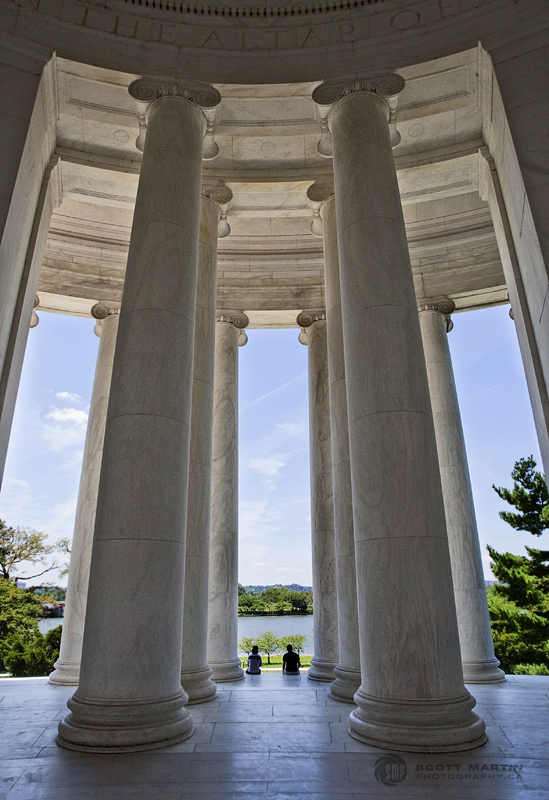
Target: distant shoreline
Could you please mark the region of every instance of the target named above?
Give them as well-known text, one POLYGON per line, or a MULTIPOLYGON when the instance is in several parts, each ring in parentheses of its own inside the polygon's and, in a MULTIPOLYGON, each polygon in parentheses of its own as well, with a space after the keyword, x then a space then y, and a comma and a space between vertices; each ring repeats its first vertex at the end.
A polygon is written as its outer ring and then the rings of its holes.
POLYGON ((313 612, 288 612, 279 611, 275 612, 271 612, 243 613, 238 613, 238 618, 251 617, 279 617, 281 616, 294 617, 313 616, 313 612))

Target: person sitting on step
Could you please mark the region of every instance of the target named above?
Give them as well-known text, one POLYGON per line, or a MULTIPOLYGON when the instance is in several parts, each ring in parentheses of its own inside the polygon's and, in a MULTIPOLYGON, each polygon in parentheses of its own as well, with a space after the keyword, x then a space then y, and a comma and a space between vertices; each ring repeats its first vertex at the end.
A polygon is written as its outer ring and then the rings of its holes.
POLYGON ((283 674, 299 674, 300 660, 299 655, 293 651, 293 646, 289 643, 286 648, 287 652, 283 655, 283 666, 282 668, 283 674))
POLYGON ((251 652, 248 657, 248 667, 245 672, 248 674, 256 675, 261 673, 260 668, 262 664, 262 659, 260 655, 258 650, 258 646, 253 646, 251 652))

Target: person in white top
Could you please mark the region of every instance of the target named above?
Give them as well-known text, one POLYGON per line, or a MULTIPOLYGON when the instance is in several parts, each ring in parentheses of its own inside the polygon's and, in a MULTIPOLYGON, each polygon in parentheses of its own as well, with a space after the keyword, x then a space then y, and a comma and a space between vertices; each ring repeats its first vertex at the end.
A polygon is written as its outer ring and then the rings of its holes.
POLYGON ((261 672, 260 668, 262 664, 262 659, 260 655, 259 656, 258 646, 253 646, 251 652, 248 657, 248 667, 246 671, 247 674, 260 674, 261 672))

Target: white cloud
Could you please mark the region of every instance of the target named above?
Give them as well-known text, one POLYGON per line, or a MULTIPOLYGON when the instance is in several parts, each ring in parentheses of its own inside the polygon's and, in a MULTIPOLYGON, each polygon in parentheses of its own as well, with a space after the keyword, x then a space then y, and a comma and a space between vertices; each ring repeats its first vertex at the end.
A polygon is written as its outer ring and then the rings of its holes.
POLYGON ((45 415, 45 419, 50 419, 61 423, 68 422, 78 427, 85 429, 87 423, 88 415, 86 411, 70 408, 54 409, 51 412, 45 415))
POLYGON ((84 443, 86 431, 88 415, 86 411, 72 408, 53 408, 50 412, 44 416, 46 420, 51 420, 51 423, 42 424, 42 437, 52 450, 59 452, 77 445, 81 447, 84 443))
POLYGON ((241 503, 239 509, 239 533, 241 538, 253 538, 260 539, 281 530, 282 526, 278 523, 282 516, 279 509, 270 505, 267 497, 262 499, 251 501, 241 503))
POLYGON ((249 467, 257 472, 264 475, 271 476, 276 475, 282 468, 286 466, 286 461, 279 457, 268 457, 264 458, 251 458, 249 462, 249 467))
POLYGON ((72 393, 65 391, 55 393, 55 397, 66 400, 70 402, 80 404, 84 402, 83 398, 77 393, 72 393))
POLYGON ((295 437, 302 438, 305 436, 308 425, 308 421, 304 419, 296 422, 287 421, 276 425, 277 430, 290 436, 295 437))

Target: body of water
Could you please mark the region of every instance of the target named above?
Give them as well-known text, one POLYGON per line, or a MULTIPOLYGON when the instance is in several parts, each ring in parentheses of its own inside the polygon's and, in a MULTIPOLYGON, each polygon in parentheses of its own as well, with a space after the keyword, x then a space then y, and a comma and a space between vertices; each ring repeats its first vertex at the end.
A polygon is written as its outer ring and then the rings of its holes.
POLYGON ((290 644, 292 634, 303 634, 308 637, 305 642, 303 652, 308 653, 313 653, 313 615, 297 616, 290 615, 288 616, 266 616, 238 617, 238 639, 245 637, 253 638, 259 636, 267 631, 272 631, 278 638, 287 638, 290 644))
POLYGON ((58 618, 51 617, 47 618, 39 619, 38 623, 39 629, 41 633, 45 634, 45 633, 63 623, 63 618, 58 618))
MULTIPOLYGON (((253 638, 271 630, 278 638, 286 637, 290 640, 292 634, 306 634, 308 638, 305 643, 305 652, 313 653, 313 615, 297 616, 266 616, 238 617, 238 639, 245 637, 253 638)), ((39 620, 39 628, 41 632, 45 633, 63 623, 63 618, 47 618, 39 620)))

